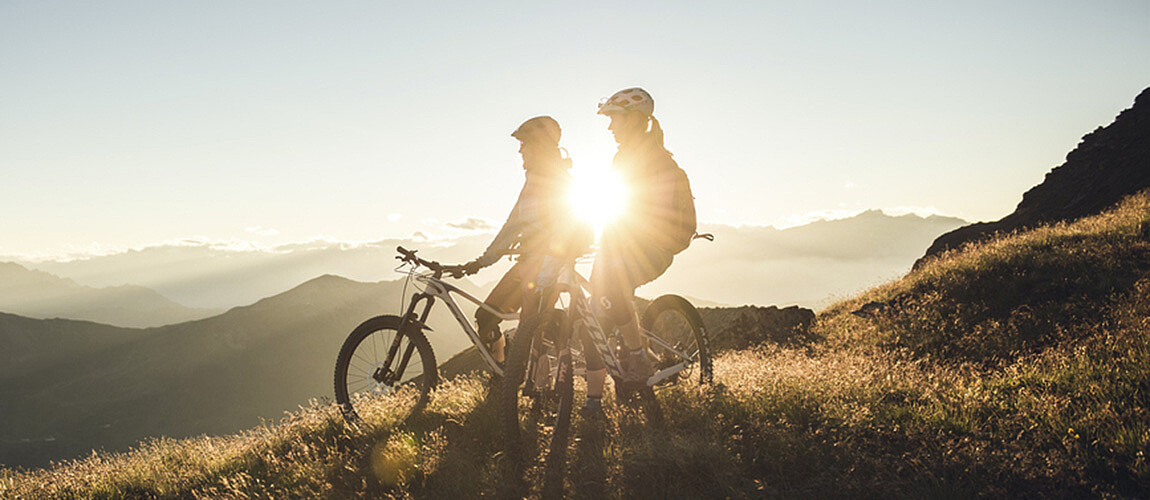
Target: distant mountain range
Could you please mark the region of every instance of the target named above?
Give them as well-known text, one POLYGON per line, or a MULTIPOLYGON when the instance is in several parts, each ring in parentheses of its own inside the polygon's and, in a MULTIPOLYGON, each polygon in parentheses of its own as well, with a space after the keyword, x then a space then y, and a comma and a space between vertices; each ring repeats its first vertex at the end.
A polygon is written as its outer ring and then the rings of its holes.
POLYGON ((332 274, 360 281, 396 280, 395 246, 421 250, 421 256, 447 263, 462 263, 479 256, 493 235, 471 235, 440 242, 417 237, 353 243, 336 241, 318 241, 286 245, 268 249, 224 247, 211 243, 191 241, 143 248, 114 254, 59 261, 15 261, 26 267, 70 278, 88 286, 105 287, 129 284, 147 287, 178 303, 193 307, 226 308, 250 304, 260 299, 280 293, 317 276, 332 274))
POLYGON ((70 279, 62 278, 42 271, 30 270, 18 264, 0 262, 0 311, 36 318, 65 318, 91 321, 125 327, 145 327, 176 323, 209 317, 222 313, 223 309, 195 308, 186 307, 164 297, 153 290, 144 287, 125 285, 102 288, 83 286, 70 279))
MULTIPOLYGON (((638 293, 645 296, 674 293, 695 297, 708 304, 800 304, 811 308, 826 305, 836 296, 844 296, 905 273, 936 236, 966 223, 951 217, 890 216, 878 211, 869 211, 847 219, 818 222, 786 229, 763 226, 737 226, 704 225, 700 230, 715 233, 716 242, 697 241, 679 256, 667 274, 638 293)), ((24 266, 70 278, 87 285, 106 287, 129 283, 148 287, 183 305, 211 308, 241 306, 281 292, 318 275, 333 274, 361 281, 394 280, 395 247, 419 248, 423 256, 447 263, 461 263, 478 256, 489 242, 491 234, 476 234, 449 240, 391 239, 359 244, 319 241, 264 250, 236 250, 195 243, 146 248, 117 254, 58 262, 20 262, 24 266)), ((482 282, 493 282, 507 267, 506 261, 476 277, 482 282)), ((91 319, 54 312, 61 317, 91 319)))
POLYGON ((741 226, 703 225, 699 231, 714 233, 715 241, 696 240, 687 250, 677 256, 667 273, 654 282, 639 289, 639 295, 651 297, 665 293, 685 293, 724 304, 799 305, 816 309, 875 285, 904 275, 936 236, 967 223, 961 219, 941 216, 922 217, 914 214, 891 216, 872 209, 850 218, 817 222, 786 229, 758 226, 741 226))
MULTIPOLYGON (((356 325, 374 315, 397 312, 404 293, 403 282, 363 283, 333 276, 322 276, 276 296, 205 319, 150 329, 127 329, 74 320, 38 320, 0 313, 0 446, 0 464, 42 467, 49 460, 75 456, 96 447, 120 451, 149 436, 184 436, 230 432, 260 424, 260 419, 274 419, 314 398, 331 397, 335 357, 345 337, 356 325)), ((428 336, 442 360, 471 344, 452 322, 446 308, 439 308, 429 322, 437 330, 428 336)))

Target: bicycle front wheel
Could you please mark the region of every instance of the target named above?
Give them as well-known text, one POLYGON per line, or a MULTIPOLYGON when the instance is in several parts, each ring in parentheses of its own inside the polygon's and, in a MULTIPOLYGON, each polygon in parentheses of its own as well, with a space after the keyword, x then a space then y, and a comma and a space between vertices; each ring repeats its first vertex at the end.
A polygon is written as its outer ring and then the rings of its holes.
POLYGON ((424 334, 415 325, 400 333, 401 318, 389 315, 372 318, 359 325, 346 339, 337 358, 334 381, 336 399, 346 419, 355 420, 371 415, 400 424, 427 404, 430 392, 437 383, 438 377, 434 353, 424 334), (399 339, 397 348, 391 352, 398 335, 399 339))
POLYGON ((666 378, 662 379, 661 383, 672 383, 679 380, 690 380, 697 377, 700 384, 710 383, 713 379, 711 354, 708 340, 701 316, 691 303, 678 295, 663 295, 652 301, 643 313, 641 320, 642 331, 648 338, 650 348, 656 358, 654 362, 657 374, 665 374, 666 378))

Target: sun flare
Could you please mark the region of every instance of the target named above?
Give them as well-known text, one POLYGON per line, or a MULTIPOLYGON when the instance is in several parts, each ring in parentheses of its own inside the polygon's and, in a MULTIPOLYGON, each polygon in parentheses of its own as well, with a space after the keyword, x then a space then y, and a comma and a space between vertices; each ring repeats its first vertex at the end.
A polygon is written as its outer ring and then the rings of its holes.
POLYGON ((601 234, 604 227, 624 212, 627 202, 627 190, 620 176, 612 169, 606 166, 596 167, 590 166, 582 169, 576 169, 572 172, 574 177, 569 201, 577 216, 594 227, 596 238, 601 234))

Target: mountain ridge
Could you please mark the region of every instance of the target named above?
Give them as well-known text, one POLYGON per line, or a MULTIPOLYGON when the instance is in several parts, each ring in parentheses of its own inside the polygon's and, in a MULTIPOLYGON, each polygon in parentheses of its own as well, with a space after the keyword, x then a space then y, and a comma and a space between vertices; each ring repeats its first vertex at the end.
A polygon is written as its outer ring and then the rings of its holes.
POLYGON ((142 328, 183 322, 219 314, 222 310, 202 308, 189 308, 168 299, 152 289, 135 285, 123 285, 99 288, 81 285, 71 278, 66 278, 42 271, 30 269, 16 263, 0 262, 0 311, 31 317, 86 320, 118 326, 142 328))
POLYGON ((1136 97, 1132 106, 1120 112, 1110 125, 1101 126, 1084 136, 1076 147, 1066 155, 1066 161, 1046 174, 1044 181, 1025 192, 1015 211, 997 221, 975 223, 944 234, 935 239, 922 258, 915 262, 916 268, 928 258, 971 242, 985 241, 997 233, 1005 233, 1060 221, 1070 221, 1099 213, 1115 205, 1124 198, 1150 186, 1150 86, 1136 97))

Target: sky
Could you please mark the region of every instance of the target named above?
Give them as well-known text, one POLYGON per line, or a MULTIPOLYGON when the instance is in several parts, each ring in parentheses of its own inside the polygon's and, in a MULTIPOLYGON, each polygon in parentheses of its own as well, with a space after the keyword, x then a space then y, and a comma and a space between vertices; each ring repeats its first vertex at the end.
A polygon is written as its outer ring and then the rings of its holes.
POLYGON ((523 179, 512 130, 528 117, 549 113, 561 123, 577 177, 590 178, 607 169, 615 145, 595 104, 618 89, 641 85, 653 95, 669 148, 690 177, 701 222, 783 226, 870 209, 946 214, 973 221, 1001 219, 1087 133, 1112 121, 1150 81, 1150 1, 786 2, 637 2, 129 1, 77 2, 0 0, 0 256, 51 259, 194 239, 260 247, 312 240, 368 241, 421 233, 438 236, 469 234, 461 223, 472 218, 498 225, 512 206, 523 179))

